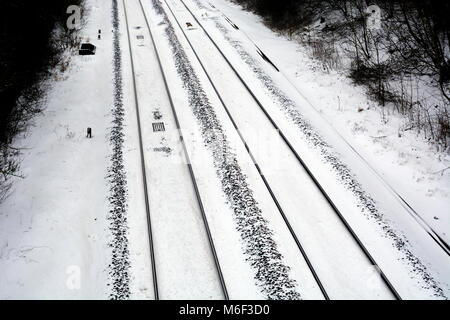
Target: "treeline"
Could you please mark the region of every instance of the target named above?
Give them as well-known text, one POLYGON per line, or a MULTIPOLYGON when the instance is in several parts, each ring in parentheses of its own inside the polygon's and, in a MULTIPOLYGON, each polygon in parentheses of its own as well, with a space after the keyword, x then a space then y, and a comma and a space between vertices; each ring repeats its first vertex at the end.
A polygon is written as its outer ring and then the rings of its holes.
POLYGON ((299 0, 231 0, 236 3, 240 4, 248 10, 252 11, 263 17, 268 25, 280 31, 291 31, 298 30, 299 27, 307 25, 312 22, 323 9, 326 4, 325 1, 311 0, 307 0, 303 1, 299 0))
POLYGON ((39 83, 48 76, 50 70, 60 62, 62 51, 73 42, 73 32, 65 27, 68 16, 66 12, 69 5, 81 5, 82 0, 43 0, 37 1, 19 0, 0 1, 0 200, 5 191, 9 176, 16 174, 18 168, 17 157, 19 150, 13 148, 10 144, 14 136, 24 128, 28 120, 42 108, 39 102, 44 90, 39 83))
POLYGON ((1 104, 0 127, 0 142, 6 142, 14 133, 7 130, 12 111, 16 105, 17 100, 25 90, 32 88, 46 73, 55 62, 61 50, 61 46, 57 45, 50 39, 57 23, 65 27, 67 16, 66 11, 69 5, 80 4, 81 0, 42 0, 38 1, 18 0, 0 1, 0 100, 1 104))
POLYGON ((346 58, 350 58, 349 74, 356 83, 367 85, 370 95, 383 105, 391 104, 400 112, 410 118, 411 127, 425 133, 427 138, 436 142, 445 148, 449 147, 450 131, 449 106, 450 102, 450 18, 450 2, 433 0, 380 0, 376 1, 346 0, 232 0, 261 16, 267 25, 276 30, 291 35, 299 34, 308 35, 305 42, 312 47, 313 55, 323 61, 330 67, 338 65, 339 53, 345 52, 346 58), (430 84, 440 91, 440 97, 433 97, 434 101, 441 100, 431 112, 425 97, 417 96, 414 86, 419 86, 418 82, 428 78, 430 84), (366 9, 375 3, 381 10, 381 29, 372 29, 368 23, 368 19, 371 13, 366 9))

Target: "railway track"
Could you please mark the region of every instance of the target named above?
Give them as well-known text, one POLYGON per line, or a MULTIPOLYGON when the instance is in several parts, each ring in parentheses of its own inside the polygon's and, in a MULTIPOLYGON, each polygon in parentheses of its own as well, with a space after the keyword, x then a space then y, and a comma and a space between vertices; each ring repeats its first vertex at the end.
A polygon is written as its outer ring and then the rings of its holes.
MULTIPOLYGON (((183 0, 179 0, 183 5, 221 55, 226 63, 235 75, 237 80, 242 84, 268 120, 276 131, 277 130, 282 140, 296 159, 299 165, 303 168, 334 212, 339 219, 369 262, 378 269, 382 280, 395 299, 402 300, 401 296, 379 266, 368 250, 361 241, 327 193, 289 141, 283 132, 278 126, 259 99, 255 95, 236 69, 204 27, 183 0)), ((326 299, 330 298, 312 263, 304 249, 296 233, 293 229, 269 183, 264 175, 240 130, 222 97, 200 57, 175 14, 168 2, 164 0, 167 7, 170 11, 177 24, 210 82, 215 92, 218 96, 226 112, 238 133, 268 190, 278 208, 302 255, 307 262, 308 266, 323 294, 326 299)))
MULTIPOLYGON (((402 195, 389 184, 372 166, 342 135, 339 131, 337 131, 327 120, 327 122, 332 129, 335 135, 339 136, 342 140, 367 167, 386 187, 398 200, 405 209, 414 219, 447 255, 450 255, 450 246, 425 220, 405 199, 402 195)), ((231 19, 218 9, 214 7, 215 10, 218 10, 228 23, 234 28, 241 31, 244 36, 254 45, 258 52, 265 61, 274 67, 276 71, 281 73, 286 80, 292 87, 292 88, 301 95, 303 95, 290 79, 282 72, 278 68, 270 59, 266 57, 262 51, 246 32, 239 28, 231 19)), ((319 113, 315 107, 313 106, 315 111, 319 113)))
POLYGON ((197 53, 188 38, 179 21, 175 16, 173 11, 170 7, 166 1, 165 2, 180 29, 184 35, 207 77, 224 108, 245 147, 249 154, 258 172, 283 218, 301 253, 305 260, 325 299, 329 301, 329 297, 311 262, 287 218, 283 211, 283 210, 271 188, 261 169, 258 164, 250 148, 244 138, 225 103, 222 97, 218 91, 211 78, 208 72, 204 66, 197 53))
MULTIPOLYGON (((160 57, 155 44, 147 15, 141 1, 139 0, 140 9, 145 20, 149 34, 152 43, 166 91, 171 109, 179 134, 179 139, 181 143, 186 162, 189 175, 195 194, 196 200, 198 205, 213 258, 224 300, 229 300, 229 296, 211 233, 201 197, 198 187, 195 175, 192 168, 181 128, 179 123, 177 114, 167 82, 165 74, 161 64, 160 57)), ((132 75, 137 119, 137 123, 141 163, 143 178, 143 183, 147 220, 151 262, 152 268, 153 288, 155 300, 159 300, 160 294, 159 294, 157 270, 154 245, 154 239, 152 229, 152 224, 148 192, 147 179, 144 150, 143 146, 141 122, 139 110, 139 99, 137 89, 134 63, 127 9, 126 10, 125 0, 121 0, 124 8, 125 24, 126 24, 132 75)))

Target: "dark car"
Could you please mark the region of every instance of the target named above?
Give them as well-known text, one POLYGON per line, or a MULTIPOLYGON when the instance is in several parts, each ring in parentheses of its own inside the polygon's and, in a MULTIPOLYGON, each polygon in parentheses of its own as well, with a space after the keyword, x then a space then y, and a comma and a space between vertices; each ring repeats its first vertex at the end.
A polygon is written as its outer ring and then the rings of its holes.
POLYGON ((83 43, 80 48, 79 51, 79 55, 95 55, 96 50, 96 46, 92 44, 88 43, 83 43))

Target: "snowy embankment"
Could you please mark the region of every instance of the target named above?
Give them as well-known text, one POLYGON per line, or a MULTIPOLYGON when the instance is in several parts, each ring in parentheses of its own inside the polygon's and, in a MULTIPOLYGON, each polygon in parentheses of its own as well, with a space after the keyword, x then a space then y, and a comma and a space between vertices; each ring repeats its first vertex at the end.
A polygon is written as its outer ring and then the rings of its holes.
POLYGON ((57 74, 50 80, 50 87, 43 113, 35 118, 27 133, 15 139, 14 146, 23 148, 21 159, 21 173, 24 177, 15 179, 11 194, 0 206, 0 297, 4 299, 13 298, 68 299, 83 298, 108 298, 108 266, 110 259, 107 214, 109 210, 108 194, 109 188, 106 178, 110 152, 109 138, 111 119, 110 109, 113 104, 112 63, 111 2, 102 0, 88 0, 89 14, 86 25, 81 34, 84 41, 88 40, 98 46, 96 56, 79 56, 74 51, 70 56, 70 68, 63 74, 57 74), (86 139, 86 127, 93 127, 93 139, 86 139), (97 41, 98 28, 103 30, 102 39, 97 41))

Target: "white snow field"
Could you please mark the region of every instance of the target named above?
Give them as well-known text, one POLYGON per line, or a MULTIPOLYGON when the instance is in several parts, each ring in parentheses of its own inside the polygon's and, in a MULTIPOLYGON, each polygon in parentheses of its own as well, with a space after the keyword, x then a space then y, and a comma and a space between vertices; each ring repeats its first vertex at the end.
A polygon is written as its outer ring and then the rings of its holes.
POLYGON ((22 178, 15 179, 12 193, 0 206, 0 298, 5 299, 285 299, 442 299, 450 297, 450 258, 439 239, 449 242, 448 213, 449 171, 437 176, 431 172, 449 164, 447 154, 434 159, 432 150, 415 136, 394 138, 395 124, 379 124, 376 110, 356 111, 369 103, 361 91, 341 75, 312 69, 314 62, 308 58, 305 49, 267 29, 258 17, 225 0, 87 0, 87 24, 82 31, 83 39, 97 45, 96 56, 82 57, 73 52, 69 71, 51 81, 43 113, 35 118, 27 133, 14 141, 15 146, 23 148, 21 163, 22 178), (277 65, 279 72, 258 54, 255 44, 277 65), (85 138, 86 127, 93 127, 93 139, 85 138), (335 102, 338 95, 342 108, 337 109, 335 102), (102 40, 97 39, 97 30, 102 29, 102 40), (376 140, 370 136, 387 136, 376 140), (413 208, 408 208, 399 195, 413 208))

